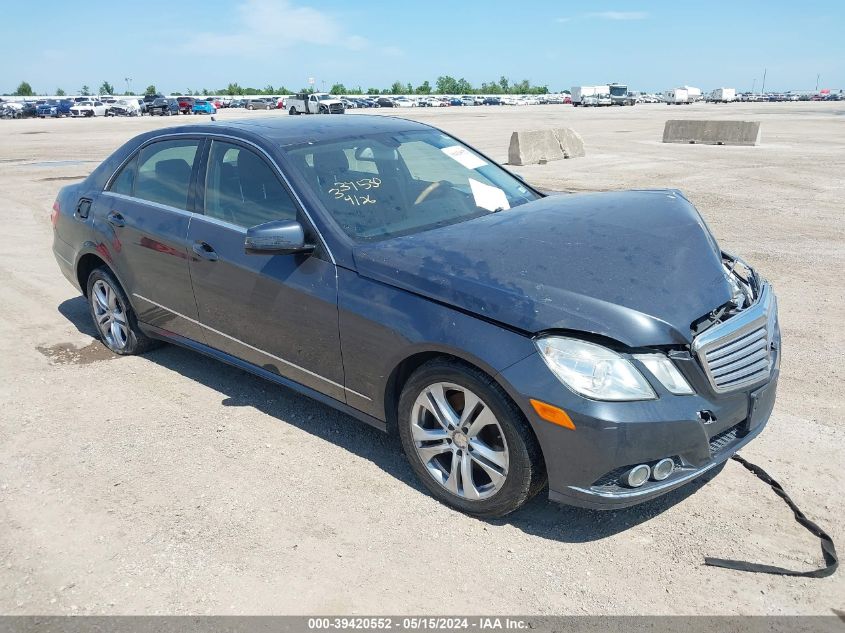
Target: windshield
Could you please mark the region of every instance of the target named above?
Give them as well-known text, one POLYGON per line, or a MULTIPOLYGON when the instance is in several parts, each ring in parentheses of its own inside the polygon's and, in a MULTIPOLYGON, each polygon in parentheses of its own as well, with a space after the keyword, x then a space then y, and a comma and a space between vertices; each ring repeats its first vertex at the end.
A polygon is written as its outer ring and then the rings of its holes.
POLYGON ((467 220, 494 212, 510 209, 540 197, 498 166, 489 162, 448 135, 435 130, 373 135, 298 146, 288 149, 287 153, 335 221, 352 239, 369 241, 410 234, 467 220))
POLYGON ((334 98, 330 95, 326 94, 322 95, 318 95, 318 99, 321 100, 330 100, 334 98))

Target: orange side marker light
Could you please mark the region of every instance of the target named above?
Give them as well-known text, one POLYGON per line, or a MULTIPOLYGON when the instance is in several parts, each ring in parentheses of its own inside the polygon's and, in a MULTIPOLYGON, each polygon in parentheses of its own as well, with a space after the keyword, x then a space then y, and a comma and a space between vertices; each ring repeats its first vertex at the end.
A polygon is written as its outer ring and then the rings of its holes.
POLYGON ((543 419, 554 424, 567 428, 574 431, 576 428, 569 415, 562 409, 538 400, 530 399, 530 402, 537 414, 543 419))

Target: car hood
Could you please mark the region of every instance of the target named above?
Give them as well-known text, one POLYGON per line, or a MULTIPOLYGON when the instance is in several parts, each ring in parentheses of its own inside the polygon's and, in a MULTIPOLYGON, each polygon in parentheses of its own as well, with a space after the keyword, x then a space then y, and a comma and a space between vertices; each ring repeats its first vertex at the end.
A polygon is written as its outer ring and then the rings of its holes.
POLYGON ((678 191, 630 191, 608 193, 550 196, 512 209, 421 233, 358 246, 353 251, 359 275, 412 292, 529 333, 570 329, 605 336, 632 347, 691 343, 691 323, 729 301, 732 295, 717 243, 695 208, 678 191))

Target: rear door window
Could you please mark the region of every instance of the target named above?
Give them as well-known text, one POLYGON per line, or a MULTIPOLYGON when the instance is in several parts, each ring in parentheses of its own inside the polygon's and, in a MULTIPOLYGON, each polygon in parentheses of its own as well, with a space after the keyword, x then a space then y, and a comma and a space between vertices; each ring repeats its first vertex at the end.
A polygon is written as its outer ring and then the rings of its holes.
POLYGON ((195 139, 181 139, 153 143, 142 149, 137 159, 138 167, 134 185, 134 197, 183 210, 187 210, 188 195, 193 167, 200 141, 195 139))

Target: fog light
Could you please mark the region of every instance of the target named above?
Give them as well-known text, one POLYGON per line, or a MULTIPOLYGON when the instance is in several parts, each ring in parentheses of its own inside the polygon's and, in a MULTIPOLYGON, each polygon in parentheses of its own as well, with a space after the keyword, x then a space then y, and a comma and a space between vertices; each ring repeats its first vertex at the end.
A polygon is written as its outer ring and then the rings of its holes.
POLYGON ((623 480, 629 487, 636 488, 641 486, 648 480, 651 473, 651 468, 647 465, 637 465, 631 469, 623 476, 623 480))
POLYGON ((652 468, 651 473, 652 478, 656 481, 660 481, 664 480, 670 476, 674 469, 675 465, 673 460, 669 458, 666 458, 661 460, 652 468))

